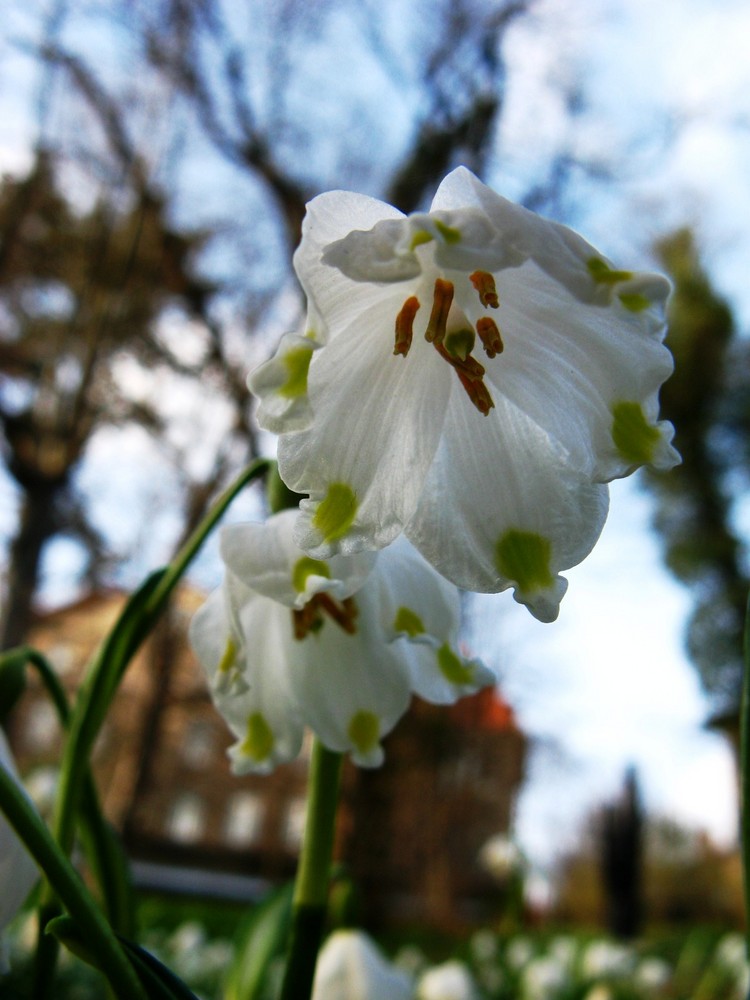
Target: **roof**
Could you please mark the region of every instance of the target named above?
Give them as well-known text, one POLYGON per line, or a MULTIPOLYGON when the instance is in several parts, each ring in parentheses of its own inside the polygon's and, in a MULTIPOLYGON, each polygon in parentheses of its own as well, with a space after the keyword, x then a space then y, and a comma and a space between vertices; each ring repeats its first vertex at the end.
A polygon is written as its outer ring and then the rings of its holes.
POLYGON ((514 713, 511 707, 505 701, 497 688, 488 687, 483 689, 475 695, 462 698, 449 709, 451 717, 457 724, 468 727, 497 731, 518 729, 514 713))

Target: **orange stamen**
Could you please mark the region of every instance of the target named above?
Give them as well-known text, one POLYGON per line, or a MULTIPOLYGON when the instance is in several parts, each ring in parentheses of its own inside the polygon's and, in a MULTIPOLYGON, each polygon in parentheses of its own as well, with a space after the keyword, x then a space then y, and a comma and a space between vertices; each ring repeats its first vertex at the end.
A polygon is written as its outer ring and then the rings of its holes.
POLYGON ((407 355, 411 345, 413 334, 413 322, 420 305, 416 296, 410 296, 404 303, 396 319, 395 328, 395 338, 394 355, 407 355))
POLYGON ((442 344, 435 343, 434 345, 440 356, 458 371, 462 372, 464 377, 471 381, 481 381, 485 373, 485 368, 473 356, 469 355, 464 359, 458 357, 450 354, 446 351, 442 344))
POLYGON ((292 609, 293 630, 295 639, 300 640, 305 639, 311 632, 315 632, 324 625, 324 615, 327 615, 348 634, 355 634, 357 630, 356 621, 358 614, 358 609, 354 598, 350 597, 340 602, 336 601, 330 594, 323 592, 314 595, 302 609, 292 609))
POLYGON ((441 343, 445 337, 448 317, 454 294, 454 287, 453 283, 444 279, 439 278, 435 280, 434 291, 434 298, 430 318, 425 333, 425 337, 428 342, 441 343))
POLYGON ((473 381, 467 378, 461 371, 457 370, 457 374, 473 405, 485 416, 489 414, 490 409, 494 408, 494 403, 490 394, 483 381, 473 381))
POLYGON ((477 270, 470 275, 469 279, 476 290, 479 296, 481 303, 484 307, 498 308, 499 301, 494 278, 492 274, 481 270, 477 270))
POLYGON ((322 625, 322 621, 315 598, 314 598, 301 609, 292 609, 293 626, 295 639, 300 640, 304 639, 310 632, 315 630, 322 625))
POLYGON ((504 350, 504 346, 498 326, 492 318, 488 317, 484 317, 477 320, 476 329, 488 358, 493 358, 504 350))
POLYGON ((328 593, 319 593, 317 596, 321 610, 327 613, 343 630, 349 634, 356 634, 356 626, 354 620, 354 615, 342 604, 336 601, 328 593))
POLYGON ((440 343, 434 345, 439 354, 453 367, 462 385, 474 406, 484 415, 488 414, 490 409, 494 407, 494 403, 488 390, 483 381, 485 369, 477 360, 470 355, 464 360, 449 354, 440 343))

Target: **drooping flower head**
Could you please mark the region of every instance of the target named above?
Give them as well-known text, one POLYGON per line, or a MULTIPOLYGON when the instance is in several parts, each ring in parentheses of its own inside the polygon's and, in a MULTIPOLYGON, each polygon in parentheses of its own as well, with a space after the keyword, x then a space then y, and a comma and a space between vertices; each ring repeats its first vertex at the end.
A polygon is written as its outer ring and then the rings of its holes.
POLYGON ((265 772, 299 754, 305 727, 310 727, 330 750, 350 752, 354 761, 363 766, 378 766, 384 757, 380 742, 405 712, 413 694, 443 705, 494 682, 494 674, 477 661, 465 659, 454 647, 459 623, 459 597, 456 589, 436 573, 404 539, 380 553, 359 553, 320 560, 309 557, 291 539, 296 512, 284 511, 263 524, 238 524, 223 529, 220 549, 227 568, 224 585, 212 595, 191 622, 190 640, 210 680, 215 703, 238 739, 229 752, 236 772, 265 772))
POLYGON ((310 305, 305 336, 285 338, 276 357, 252 374, 249 387, 260 396, 259 421, 281 435, 278 457, 281 476, 294 491, 305 494, 295 538, 315 558, 383 547, 403 531, 439 573, 468 590, 494 592, 508 588, 542 620, 554 620, 567 583, 558 574, 586 557, 602 530, 608 503, 607 482, 647 463, 666 469, 677 461, 668 424, 658 421, 658 391, 673 365, 662 342, 668 282, 659 275, 619 270, 574 232, 504 200, 462 167, 443 180, 429 212, 406 216, 381 201, 342 191, 322 195, 310 202, 294 264, 310 305))

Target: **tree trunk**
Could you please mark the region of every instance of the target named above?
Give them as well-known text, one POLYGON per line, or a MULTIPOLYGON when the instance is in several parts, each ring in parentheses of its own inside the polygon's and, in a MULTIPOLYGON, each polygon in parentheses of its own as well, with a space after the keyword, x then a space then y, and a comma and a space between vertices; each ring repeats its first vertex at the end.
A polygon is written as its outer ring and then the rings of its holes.
POLYGON ((7 649, 25 642, 32 619, 34 598, 39 580, 42 551, 46 543, 57 531, 56 511, 58 498, 65 487, 65 481, 56 480, 37 483, 25 491, 18 531, 10 547, 6 586, 6 597, 0 627, 0 648, 7 649))

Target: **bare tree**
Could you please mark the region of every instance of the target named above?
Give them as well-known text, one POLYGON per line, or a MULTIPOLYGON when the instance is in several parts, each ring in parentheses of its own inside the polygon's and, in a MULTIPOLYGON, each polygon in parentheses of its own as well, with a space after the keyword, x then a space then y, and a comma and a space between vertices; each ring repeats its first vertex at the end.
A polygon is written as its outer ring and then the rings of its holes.
MULTIPOLYGON (((255 453, 255 433, 245 384, 253 332, 263 326, 278 329, 280 304, 290 294, 290 254, 298 239, 306 201, 324 187, 349 186, 385 196, 407 212, 422 204, 443 173, 460 161, 482 172, 504 96, 503 38, 510 23, 527 9, 525 0, 493 2, 426 0, 414 6, 404 35, 400 5, 358 5, 345 15, 330 1, 228 4, 218 0, 163 0, 110 5, 106 17, 80 31, 87 14, 59 4, 33 52, 46 70, 43 146, 54 153, 63 175, 100 191, 97 207, 78 224, 71 209, 52 229, 76 232, 75 264, 85 277, 73 292, 73 314, 36 324, 33 341, 49 360, 33 374, 38 383, 32 407, 4 416, 10 469, 28 492, 40 465, 20 469, 23 441, 40 438, 40 412, 51 406, 58 420, 49 432, 64 442, 64 457, 22 511, 20 531, 12 546, 12 565, 29 567, 22 575, 12 568, 8 582, 19 607, 9 608, 5 642, 21 637, 44 543, 74 521, 96 553, 102 547, 92 533, 85 535, 86 505, 70 491, 70 476, 98 420, 141 420, 162 436, 174 468, 180 470, 184 532, 189 531, 231 471, 255 453), (158 400, 126 405, 108 368, 126 341, 137 346, 137 361, 197 377, 232 407, 227 429, 197 475, 169 431, 158 400), (183 181, 196 154, 235 183, 248 199, 239 213, 229 190, 208 221, 201 215, 202 239, 185 238, 171 220, 190 213, 214 186, 209 172, 201 183, 183 181), (184 314, 199 323, 203 345, 199 360, 187 365, 159 339, 155 326, 166 296, 179 297, 184 314), (352 98, 337 75, 337 42, 355 45, 373 80, 352 98), (118 73, 91 41, 97 32, 123 46, 132 62, 129 74, 118 73), (394 131, 384 94, 401 101, 400 138, 383 166, 377 140, 394 131), (68 367, 61 330, 76 340, 78 373, 74 394, 63 392, 60 373, 68 367), (215 282, 197 278, 197 262, 220 258, 234 275, 215 282), (316 77, 311 47, 330 62, 329 71, 316 77), (133 279, 148 270, 151 294, 141 284, 134 295, 133 279), (336 107, 341 123, 325 118, 323 107, 336 107), (69 497, 65 520, 59 497, 69 497)), ((39 171, 6 195, 17 206, 40 181, 39 171)), ((16 358, 19 376, 29 379, 30 357, 16 358)), ((13 239, 5 239, 4 253, 17 258, 13 239)))

